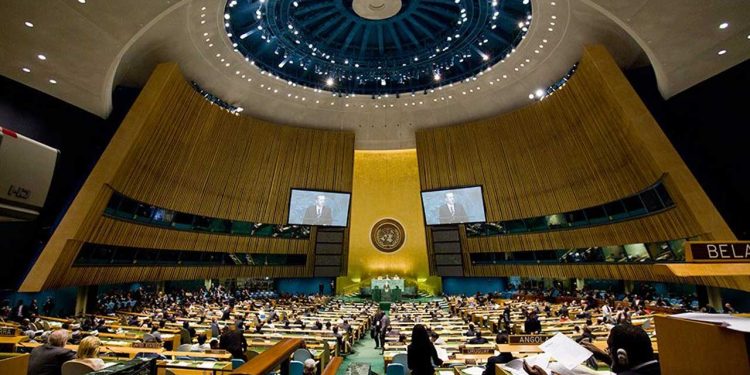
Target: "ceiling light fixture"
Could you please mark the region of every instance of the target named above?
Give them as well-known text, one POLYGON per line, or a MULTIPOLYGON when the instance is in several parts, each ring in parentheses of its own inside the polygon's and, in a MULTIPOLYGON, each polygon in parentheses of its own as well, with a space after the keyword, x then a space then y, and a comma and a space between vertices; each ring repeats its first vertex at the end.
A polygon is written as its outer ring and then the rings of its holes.
POLYGON ((55 79, 51 79, 48 81, 52 84, 57 84, 57 81, 55 79))
POLYGON ((40 54, 36 57, 38 57, 38 59, 43 61, 47 59, 45 55, 41 54, 40 54))
POLYGON ((24 66, 21 70, 26 73, 30 73, 32 71, 29 68, 25 67, 24 66))
POLYGON ((30 28, 33 28, 34 26, 34 24, 32 22, 28 21, 27 21, 23 24, 26 24, 24 25, 30 28))
POLYGON ((728 22, 724 22, 719 25, 719 29, 723 29, 721 30, 728 28, 729 24, 728 22))
POLYGON ((716 54, 720 55, 723 55, 727 53, 727 50, 723 49, 717 52, 719 53, 716 54))

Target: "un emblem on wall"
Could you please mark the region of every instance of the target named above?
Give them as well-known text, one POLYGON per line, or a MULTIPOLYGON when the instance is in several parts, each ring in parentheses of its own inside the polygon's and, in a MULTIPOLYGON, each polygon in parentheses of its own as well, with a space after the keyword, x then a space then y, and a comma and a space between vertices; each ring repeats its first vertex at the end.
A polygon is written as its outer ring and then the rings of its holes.
POLYGON ((404 242, 405 238, 405 232, 401 224, 395 220, 391 219, 383 219, 376 223, 371 230, 371 242, 380 251, 388 253, 394 252, 400 249, 404 242))

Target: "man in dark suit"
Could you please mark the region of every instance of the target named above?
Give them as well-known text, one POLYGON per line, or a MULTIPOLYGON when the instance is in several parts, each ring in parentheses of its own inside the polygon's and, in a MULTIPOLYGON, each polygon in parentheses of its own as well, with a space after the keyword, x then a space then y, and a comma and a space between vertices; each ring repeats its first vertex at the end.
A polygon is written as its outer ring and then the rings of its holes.
POLYGON ((451 223, 464 222, 468 221, 468 216, 465 211, 464 207, 459 203, 455 201, 454 193, 450 192, 445 193, 444 204, 439 207, 438 212, 438 219, 441 224, 447 223, 451 223))
POLYGON ((48 338, 48 343, 37 347, 32 350, 29 358, 28 375, 60 375, 63 363, 76 358, 75 352, 65 348, 64 347, 68 339, 68 331, 64 329, 60 329, 51 333, 48 338))
MULTIPOLYGON (((485 370, 481 375, 496 375, 496 364, 504 364, 514 359, 511 353, 507 352, 501 352, 497 355, 488 358, 485 370)), ((504 333, 499 333, 496 338, 496 344, 507 344, 509 340, 508 335, 504 333)))
POLYGON ((481 331, 477 331, 475 337, 470 339, 468 342, 468 344, 485 344, 489 341, 488 340, 482 337, 481 331))
POLYGON ((526 334, 541 333, 542 329, 541 323, 538 318, 536 312, 532 312, 527 318, 524 323, 524 330, 526 334))
POLYGON ((231 353, 233 358, 247 361, 247 357, 245 354, 248 345, 246 339, 241 331, 234 325, 229 325, 229 330, 220 336, 220 348, 226 350, 231 353))
POLYGON ((331 208, 325 205, 326 198, 325 195, 317 195, 314 205, 309 206, 306 210, 303 218, 303 222, 310 225, 332 225, 332 212, 331 208))
POLYGON ((387 334, 387 328, 390 327, 390 321, 389 316, 384 313, 383 314, 380 320, 380 330, 379 335, 381 347, 381 353, 383 353, 385 349, 384 345, 386 341, 385 339, 387 334))

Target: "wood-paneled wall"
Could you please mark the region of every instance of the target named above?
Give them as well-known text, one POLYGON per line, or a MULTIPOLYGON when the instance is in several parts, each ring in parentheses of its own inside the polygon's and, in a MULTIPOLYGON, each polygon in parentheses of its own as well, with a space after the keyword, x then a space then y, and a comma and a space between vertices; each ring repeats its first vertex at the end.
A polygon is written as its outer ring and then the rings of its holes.
MULTIPOLYGON (((540 233, 467 238, 461 230, 465 274, 477 276, 506 275, 559 277, 584 277, 673 281, 686 280, 654 266, 601 265, 583 266, 471 266, 467 253, 559 249, 660 241, 693 237, 709 239, 731 239, 735 237, 604 47, 592 46, 585 49, 577 71, 565 87, 543 100, 516 111, 480 121, 455 126, 418 130, 416 136, 421 187, 426 190, 468 185, 483 185, 487 221, 509 220, 555 214, 599 205, 620 199, 641 191, 665 176, 665 185, 677 206, 661 213, 615 224, 540 233)), ((748 286, 747 275, 745 279, 730 281, 709 280, 712 284, 748 286)), ((692 280, 707 283, 707 278, 692 280)))
POLYGON ((176 64, 161 64, 154 72, 21 287, 22 292, 56 287, 133 281, 262 276, 285 277, 312 276, 314 261, 314 232, 309 240, 264 238, 185 232, 136 224, 103 217, 102 213, 114 189, 136 200, 179 211, 225 219, 280 224, 286 223, 290 191, 292 187, 351 192, 354 148, 354 134, 350 132, 301 128, 269 123, 245 116, 236 116, 206 101, 185 80, 176 64), (307 267, 138 267, 70 268, 83 242, 148 248, 234 252, 308 254, 307 267))

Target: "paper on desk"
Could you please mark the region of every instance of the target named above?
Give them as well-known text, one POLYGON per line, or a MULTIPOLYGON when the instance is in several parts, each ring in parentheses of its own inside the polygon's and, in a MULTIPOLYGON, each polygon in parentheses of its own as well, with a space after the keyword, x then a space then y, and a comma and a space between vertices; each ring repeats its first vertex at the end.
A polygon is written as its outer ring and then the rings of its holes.
POLYGON ((568 369, 572 369, 593 355, 590 351, 584 348, 573 340, 561 333, 558 333, 550 339, 539 345, 539 348, 556 359, 561 364, 568 369))
POLYGON ((438 358, 442 360, 443 361, 448 361, 449 359, 449 355, 446 349, 439 347, 435 346, 437 347, 435 347, 438 358))
POLYGON ((483 368, 474 366, 475 367, 469 367, 462 370, 461 372, 465 374, 472 375, 482 375, 484 371, 484 369, 483 368))
POLYGON ((454 373, 451 369, 450 371, 446 370, 440 370, 439 372, 438 370, 438 375, 454 375, 454 373))
POLYGON ((672 315, 672 317, 698 321, 712 323, 718 323, 727 328, 733 330, 748 333, 750 333, 750 318, 745 318, 734 316, 727 314, 718 314, 696 313, 684 313, 672 315))
POLYGON ((543 369, 547 369, 550 361, 551 357, 548 353, 543 353, 538 355, 525 358, 526 361, 530 367, 537 366, 538 366, 543 369))
POLYGON ((579 365, 571 369, 565 368, 562 364, 555 362, 550 362, 547 372, 550 373, 555 373, 561 375, 616 375, 609 371, 597 371, 583 365, 579 365))
POLYGON ((515 359, 509 362, 502 366, 504 370, 514 375, 528 375, 523 368, 523 364, 524 360, 528 363, 529 367, 538 366, 543 369, 549 373, 548 368, 550 359, 551 359, 550 355, 545 353, 541 354, 527 357, 523 359, 515 359))
POLYGON ((213 368, 216 364, 216 362, 203 362, 198 365, 199 368, 213 368))

